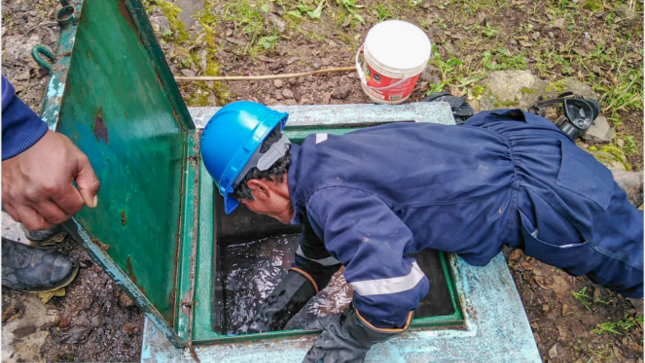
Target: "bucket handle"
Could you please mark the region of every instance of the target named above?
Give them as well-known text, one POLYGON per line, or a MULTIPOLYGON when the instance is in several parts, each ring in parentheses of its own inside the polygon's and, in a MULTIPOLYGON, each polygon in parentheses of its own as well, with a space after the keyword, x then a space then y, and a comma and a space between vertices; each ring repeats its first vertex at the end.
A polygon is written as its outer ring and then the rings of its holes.
POLYGON ((355 65, 360 79, 363 85, 368 88, 375 90, 383 90, 395 87, 401 84, 410 78, 403 78, 397 82, 393 84, 383 87, 373 87, 368 85, 366 77, 364 73, 361 65, 359 61, 359 57, 360 53, 364 51, 364 44, 359 47, 355 59, 355 65))

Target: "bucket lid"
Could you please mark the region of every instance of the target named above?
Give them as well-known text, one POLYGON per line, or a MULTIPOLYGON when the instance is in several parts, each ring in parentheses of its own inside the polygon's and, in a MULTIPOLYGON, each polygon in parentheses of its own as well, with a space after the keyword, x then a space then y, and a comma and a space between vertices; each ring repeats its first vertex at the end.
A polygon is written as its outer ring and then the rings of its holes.
POLYGON ((410 23, 399 20, 387 20, 376 25, 369 31, 365 41, 365 52, 369 57, 370 65, 376 66, 389 73, 398 71, 403 73, 407 73, 418 70, 417 73, 423 70, 429 60, 431 52, 431 44, 429 39, 425 33, 418 27, 410 23))

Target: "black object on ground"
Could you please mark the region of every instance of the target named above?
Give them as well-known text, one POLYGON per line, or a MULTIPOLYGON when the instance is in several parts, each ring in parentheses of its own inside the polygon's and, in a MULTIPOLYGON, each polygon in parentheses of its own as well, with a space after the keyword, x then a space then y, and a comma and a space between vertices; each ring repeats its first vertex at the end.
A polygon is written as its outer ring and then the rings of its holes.
POLYGON ((475 115, 475 111, 466 100, 467 96, 457 97, 448 92, 438 92, 433 94, 422 100, 422 102, 445 102, 449 104, 456 124, 460 125, 464 124, 467 119, 475 115))
POLYGON ((593 99, 585 99, 581 96, 570 92, 565 92, 552 99, 545 100, 541 95, 536 104, 528 108, 528 111, 543 117, 546 117, 546 108, 549 106, 557 106, 562 105, 564 114, 553 123, 572 139, 577 138, 581 132, 589 128, 595 119, 600 115, 601 107, 598 101, 593 99))

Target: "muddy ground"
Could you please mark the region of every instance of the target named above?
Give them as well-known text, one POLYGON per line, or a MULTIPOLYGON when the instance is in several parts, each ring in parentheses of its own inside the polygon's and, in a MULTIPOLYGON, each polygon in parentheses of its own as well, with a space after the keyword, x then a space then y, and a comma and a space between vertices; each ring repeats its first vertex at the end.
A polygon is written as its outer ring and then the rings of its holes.
MULTIPOLYGON (((177 76, 214 75, 257 75, 300 72, 331 67, 351 66, 357 50, 372 24, 391 18, 410 21, 425 29, 436 48, 429 66, 411 97, 414 102, 439 89, 466 96, 477 109, 488 90, 482 83, 492 72, 523 69, 549 82, 550 89, 561 91, 562 79, 569 77, 590 85, 598 95, 614 135, 607 145, 619 150, 626 166, 636 171, 643 169, 643 6, 641 1, 573 0, 541 1, 450 0, 440 1, 416 0, 401 1, 343 0, 255 0, 227 1, 177 0, 173 2, 144 1, 173 73, 177 76)), ((585 277, 575 278, 516 252, 508 252, 509 265, 521 296, 543 359, 550 362, 643 362, 643 322, 641 302, 634 305, 621 296, 592 284, 585 277)), ((127 301, 109 278, 74 243, 67 241, 60 247, 82 266, 78 278, 69 286, 66 297, 55 297, 42 308, 28 295, 2 290, 3 329, 14 328, 26 311, 37 310, 51 317, 37 329, 22 324, 14 348, 44 331, 45 336, 35 360, 62 361, 139 361, 143 315, 127 301)), ((273 81, 215 83, 211 82, 179 83, 187 103, 192 106, 222 105, 232 101, 246 99, 271 104, 332 104, 368 102, 353 71, 273 81)), ((55 45, 56 37, 55 11, 61 6, 52 0, 2 0, 2 72, 13 82, 19 97, 35 110, 39 110, 47 76, 29 56, 33 44, 55 45)), ((536 97, 529 88, 514 100, 499 100, 499 107, 514 107, 521 98, 536 97)))

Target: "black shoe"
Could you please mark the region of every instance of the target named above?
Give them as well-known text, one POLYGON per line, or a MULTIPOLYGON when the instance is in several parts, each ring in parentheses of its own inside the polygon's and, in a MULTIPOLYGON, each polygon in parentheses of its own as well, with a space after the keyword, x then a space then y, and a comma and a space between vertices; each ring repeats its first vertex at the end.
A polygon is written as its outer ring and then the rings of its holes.
POLYGON ((47 247, 51 247, 63 241, 68 234, 66 230, 59 224, 45 230, 32 231, 27 229, 22 223, 21 228, 32 246, 43 248, 47 247))
POLYGON ((73 265, 71 261, 64 255, 54 250, 44 250, 31 247, 2 237, 2 286, 17 290, 39 292, 57 290, 70 284, 76 276, 78 271, 78 266, 73 265))

